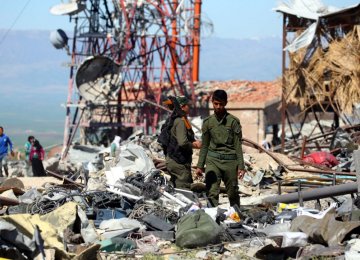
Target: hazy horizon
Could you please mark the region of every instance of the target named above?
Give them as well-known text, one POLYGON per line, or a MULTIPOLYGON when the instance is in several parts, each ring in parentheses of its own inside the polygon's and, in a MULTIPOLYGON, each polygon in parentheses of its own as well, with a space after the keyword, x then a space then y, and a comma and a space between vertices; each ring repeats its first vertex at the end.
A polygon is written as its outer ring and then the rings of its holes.
MULTIPOLYGON (((45 147, 56 143, 62 143, 63 139, 65 112, 65 108, 60 104, 66 104, 69 75, 69 68, 63 65, 70 61, 64 50, 58 50, 52 47, 49 40, 50 31, 45 30, 15 31, 9 33, 5 42, 0 45, 0 88, 2 100, 0 104, 0 123, 4 128, 5 132, 13 141, 15 146, 22 148, 28 135, 35 135, 45 147)), ((217 80, 249 80, 266 81, 273 80, 281 75, 281 39, 277 37, 270 37, 262 39, 227 39, 216 37, 202 38, 200 60, 200 81, 217 80)), ((4 32, 0 31, 0 35, 4 32)))

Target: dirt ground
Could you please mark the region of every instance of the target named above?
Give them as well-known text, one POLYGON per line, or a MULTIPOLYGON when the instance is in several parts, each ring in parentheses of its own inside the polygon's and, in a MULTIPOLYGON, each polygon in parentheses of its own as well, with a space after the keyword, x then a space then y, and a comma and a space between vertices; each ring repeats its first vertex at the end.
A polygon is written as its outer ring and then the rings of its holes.
POLYGON ((24 185, 25 191, 34 187, 35 188, 40 189, 44 187, 46 183, 62 184, 63 182, 63 181, 50 176, 45 176, 47 177, 17 177, 16 179, 20 180, 24 185))

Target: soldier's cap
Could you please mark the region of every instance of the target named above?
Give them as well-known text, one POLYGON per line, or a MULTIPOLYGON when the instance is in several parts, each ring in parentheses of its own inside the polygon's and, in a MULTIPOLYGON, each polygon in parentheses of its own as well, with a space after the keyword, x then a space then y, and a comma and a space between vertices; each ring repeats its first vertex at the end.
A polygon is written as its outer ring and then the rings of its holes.
POLYGON ((220 89, 216 90, 215 90, 212 97, 212 100, 223 101, 223 102, 227 102, 227 94, 224 90, 220 89))
POLYGON ((183 96, 177 96, 176 99, 180 106, 188 105, 189 103, 189 99, 187 97, 183 96))

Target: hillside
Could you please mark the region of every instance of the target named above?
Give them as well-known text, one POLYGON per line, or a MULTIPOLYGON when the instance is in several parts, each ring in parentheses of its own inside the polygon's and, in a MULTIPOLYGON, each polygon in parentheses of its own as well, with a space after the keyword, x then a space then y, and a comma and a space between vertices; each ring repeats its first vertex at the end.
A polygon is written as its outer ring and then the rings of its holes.
MULTIPOLYGON (((0 46, 0 87, 2 100, 0 104, 0 122, 5 127, 5 131, 14 141, 17 146, 22 146, 28 134, 33 134, 38 137, 43 144, 47 145, 62 141, 64 122, 65 109, 59 105, 66 103, 69 70, 65 65, 70 59, 64 51, 53 48, 49 40, 50 31, 11 31, 0 46)), ((202 42, 201 50, 200 77, 201 81, 214 80, 228 80, 235 79, 258 80, 273 80, 281 75, 281 38, 249 39, 236 39, 204 38, 202 42)), ((5 34, 5 30, 0 30, 0 36, 5 34)))

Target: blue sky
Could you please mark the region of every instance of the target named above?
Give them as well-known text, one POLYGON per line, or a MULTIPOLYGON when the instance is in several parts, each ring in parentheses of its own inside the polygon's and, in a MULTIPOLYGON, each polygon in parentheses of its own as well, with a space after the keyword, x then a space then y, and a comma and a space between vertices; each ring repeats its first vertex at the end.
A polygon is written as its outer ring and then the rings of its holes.
MULTIPOLYGON (((282 22, 281 15, 272 11, 272 8, 277 7, 278 0, 203 0, 202 10, 214 23, 214 36, 224 38, 255 38, 271 36, 281 36, 281 24, 282 22)), ((49 9, 53 6, 61 3, 61 0, 1 0, 0 17, 1 17, 0 28, 5 29, 10 28, 16 22, 12 29, 34 29, 51 30, 59 28, 68 30, 72 28, 67 16, 54 16, 49 13, 49 9), (16 19, 26 5, 26 7, 21 15, 16 21, 16 19)), ((359 0, 323 0, 323 3, 339 7, 346 7, 360 2, 359 0)), ((67 0, 62 1, 67 3, 67 0)))

